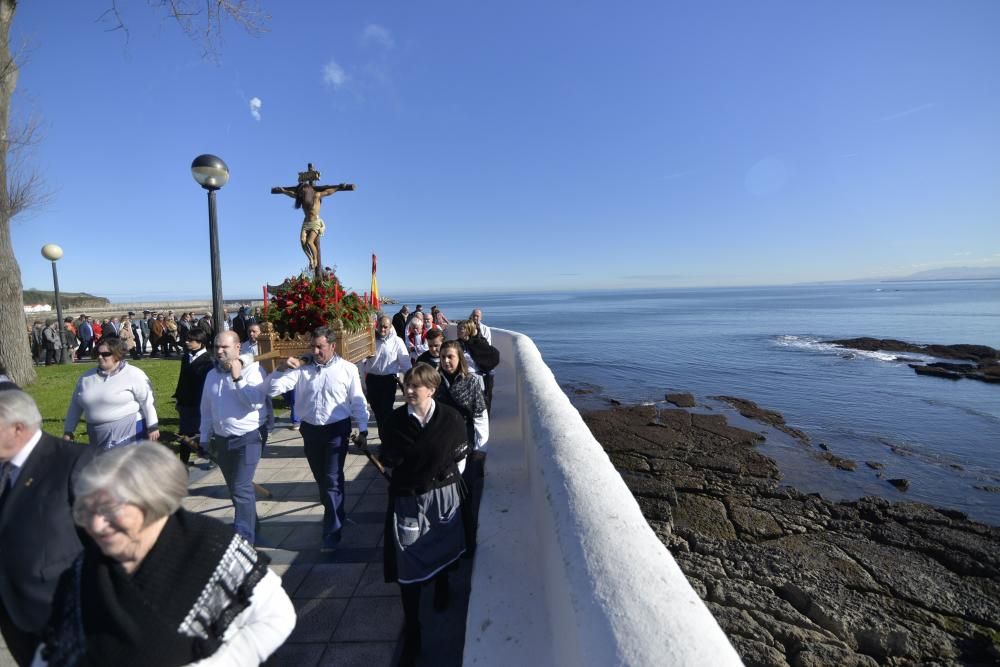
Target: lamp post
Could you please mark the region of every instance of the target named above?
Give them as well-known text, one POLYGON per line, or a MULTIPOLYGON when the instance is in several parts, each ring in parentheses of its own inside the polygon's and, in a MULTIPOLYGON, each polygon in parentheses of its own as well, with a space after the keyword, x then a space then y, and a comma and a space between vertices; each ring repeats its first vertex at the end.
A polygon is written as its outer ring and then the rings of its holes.
POLYGON ((42 256, 51 261, 54 287, 54 297, 57 315, 57 331, 59 332, 60 340, 63 344, 62 352, 60 356, 60 363, 70 363, 70 358, 65 347, 65 337, 63 336, 64 326, 56 262, 63 257, 63 250, 58 244, 47 244, 42 247, 41 252, 42 256))
POLYGON ((223 299, 222 295, 216 210, 216 192, 228 182, 229 176, 229 169, 223 160, 215 155, 203 154, 194 159, 191 166, 192 176, 196 182, 208 192, 209 229, 213 310, 213 326, 217 334, 224 330, 223 321, 223 299))

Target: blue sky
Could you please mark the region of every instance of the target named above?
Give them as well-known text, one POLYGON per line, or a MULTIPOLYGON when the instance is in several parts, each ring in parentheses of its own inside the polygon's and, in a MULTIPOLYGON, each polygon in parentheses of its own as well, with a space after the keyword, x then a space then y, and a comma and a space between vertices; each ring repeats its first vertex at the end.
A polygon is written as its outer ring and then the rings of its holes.
POLYGON ((98 17, 110 2, 19 3, 11 42, 25 48, 16 109, 41 119, 44 136, 31 157, 52 191, 49 204, 14 221, 12 232, 25 287, 49 287, 51 270, 38 251, 45 242, 61 243, 60 286, 121 299, 209 295, 207 201, 188 171, 191 160, 202 152, 220 155, 231 167, 231 182, 218 194, 224 296, 248 296, 306 265, 297 241, 302 214, 269 187, 291 184, 309 161, 322 171, 324 182, 354 182, 359 189, 325 199, 323 254, 350 288, 368 289, 370 252, 377 252, 382 294, 447 291, 745 285, 901 275, 941 266, 1000 266, 1000 39, 1000 2, 979 2, 565 2, 266 2, 268 33, 254 37, 227 23, 218 62, 202 58, 201 46, 144 3, 123 3, 130 36, 106 31, 98 17))

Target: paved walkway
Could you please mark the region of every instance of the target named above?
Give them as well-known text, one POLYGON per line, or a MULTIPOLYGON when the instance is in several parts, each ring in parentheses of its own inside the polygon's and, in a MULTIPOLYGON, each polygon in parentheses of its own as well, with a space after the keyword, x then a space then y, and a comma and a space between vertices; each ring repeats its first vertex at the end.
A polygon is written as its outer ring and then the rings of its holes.
MULTIPOLYGON (((268 499, 258 494, 259 550, 268 554, 298 612, 297 624, 288 641, 265 664, 269 667, 314 667, 330 665, 341 667, 379 667, 397 664, 400 649, 403 617, 398 586, 382 582, 382 544, 388 483, 360 451, 351 446, 345 467, 346 487, 346 523, 340 548, 334 552, 320 552, 322 507, 318 501, 317 488, 304 456, 301 437, 281 420, 268 442, 254 479, 273 495, 268 499)), ((451 574, 453 604, 444 613, 433 612, 430 587, 422 595, 423 652, 419 664, 445 667, 462 665, 471 563, 462 559, 458 571, 451 574)), ((234 512, 219 469, 204 471, 194 469, 185 508, 231 523, 234 512)), ((0 640, 0 667, 15 664, 0 640)), ((378 436, 372 424, 369 441, 377 452, 378 436)))
MULTIPOLYGON (((383 582, 382 561, 383 537, 388 484, 363 454, 351 446, 345 466, 346 490, 346 522, 340 547, 334 552, 320 552, 322 509, 298 432, 284 428, 281 421, 268 442, 254 479, 273 495, 269 500, 258 495, 258 548, 272 558, 272 568, 283 577, 284 588, 292 598, 298 614, 297 626, 286 644, 266 663, 269 667, 310 667, 331 665, 369 667, 396 665, 400 649, 403 618, 398 585, 383 582)), ((433 612, 430 588, 422 596, 423 653, 421 664, 439 666, 461 665, 471 569, 469 561, 462 561, 458 572, 452 574, 453 604, 443 613, 433 612)), ((192 484, 185 508, 231 522, 234 513, 220 472, 216 469, 192 484)), ((377 452, 378 436, 373 424, 370 429, 372 450, 377 452)))

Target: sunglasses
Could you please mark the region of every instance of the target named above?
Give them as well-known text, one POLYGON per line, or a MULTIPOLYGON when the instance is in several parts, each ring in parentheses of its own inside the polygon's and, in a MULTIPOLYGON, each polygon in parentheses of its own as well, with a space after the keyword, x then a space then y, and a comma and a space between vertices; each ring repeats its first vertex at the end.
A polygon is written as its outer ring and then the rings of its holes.
POLYGON ((108 351, 104 351, 106 352, 99 352, 98 355, 103 358, 108 358, 114 356, 113 352, 108 351))

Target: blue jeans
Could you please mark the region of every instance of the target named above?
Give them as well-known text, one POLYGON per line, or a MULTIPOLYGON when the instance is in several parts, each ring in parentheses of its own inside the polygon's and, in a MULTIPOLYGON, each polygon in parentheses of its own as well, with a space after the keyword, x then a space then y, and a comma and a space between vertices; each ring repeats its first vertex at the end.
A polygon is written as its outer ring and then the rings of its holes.
POLYGON ((252 544, 255 540, 256 508, 256 499, 253 484, 253 476, 261 456, 262 446, 259 430, 255 429, 243 435, 231 437, 213 436, 211 444, 215 452, 216 460, 223 475, 235 509, 234 530, 252 544))
POLYGON ((331 424, 319 426, 302 421, 300 433, 303 439, 305 455, 318 486, 320 501, 324 507, 323 534, 324 539, 339 535, 345 519, 344 502, 344 465, 346 457, 352 421, 348 418, 331 424))
POLYGON ((295 392, 294 389, 282 395, 290 407, 290 421, 294 424, 300 424, 300 420, 296 414, 295 407, 295 392))

